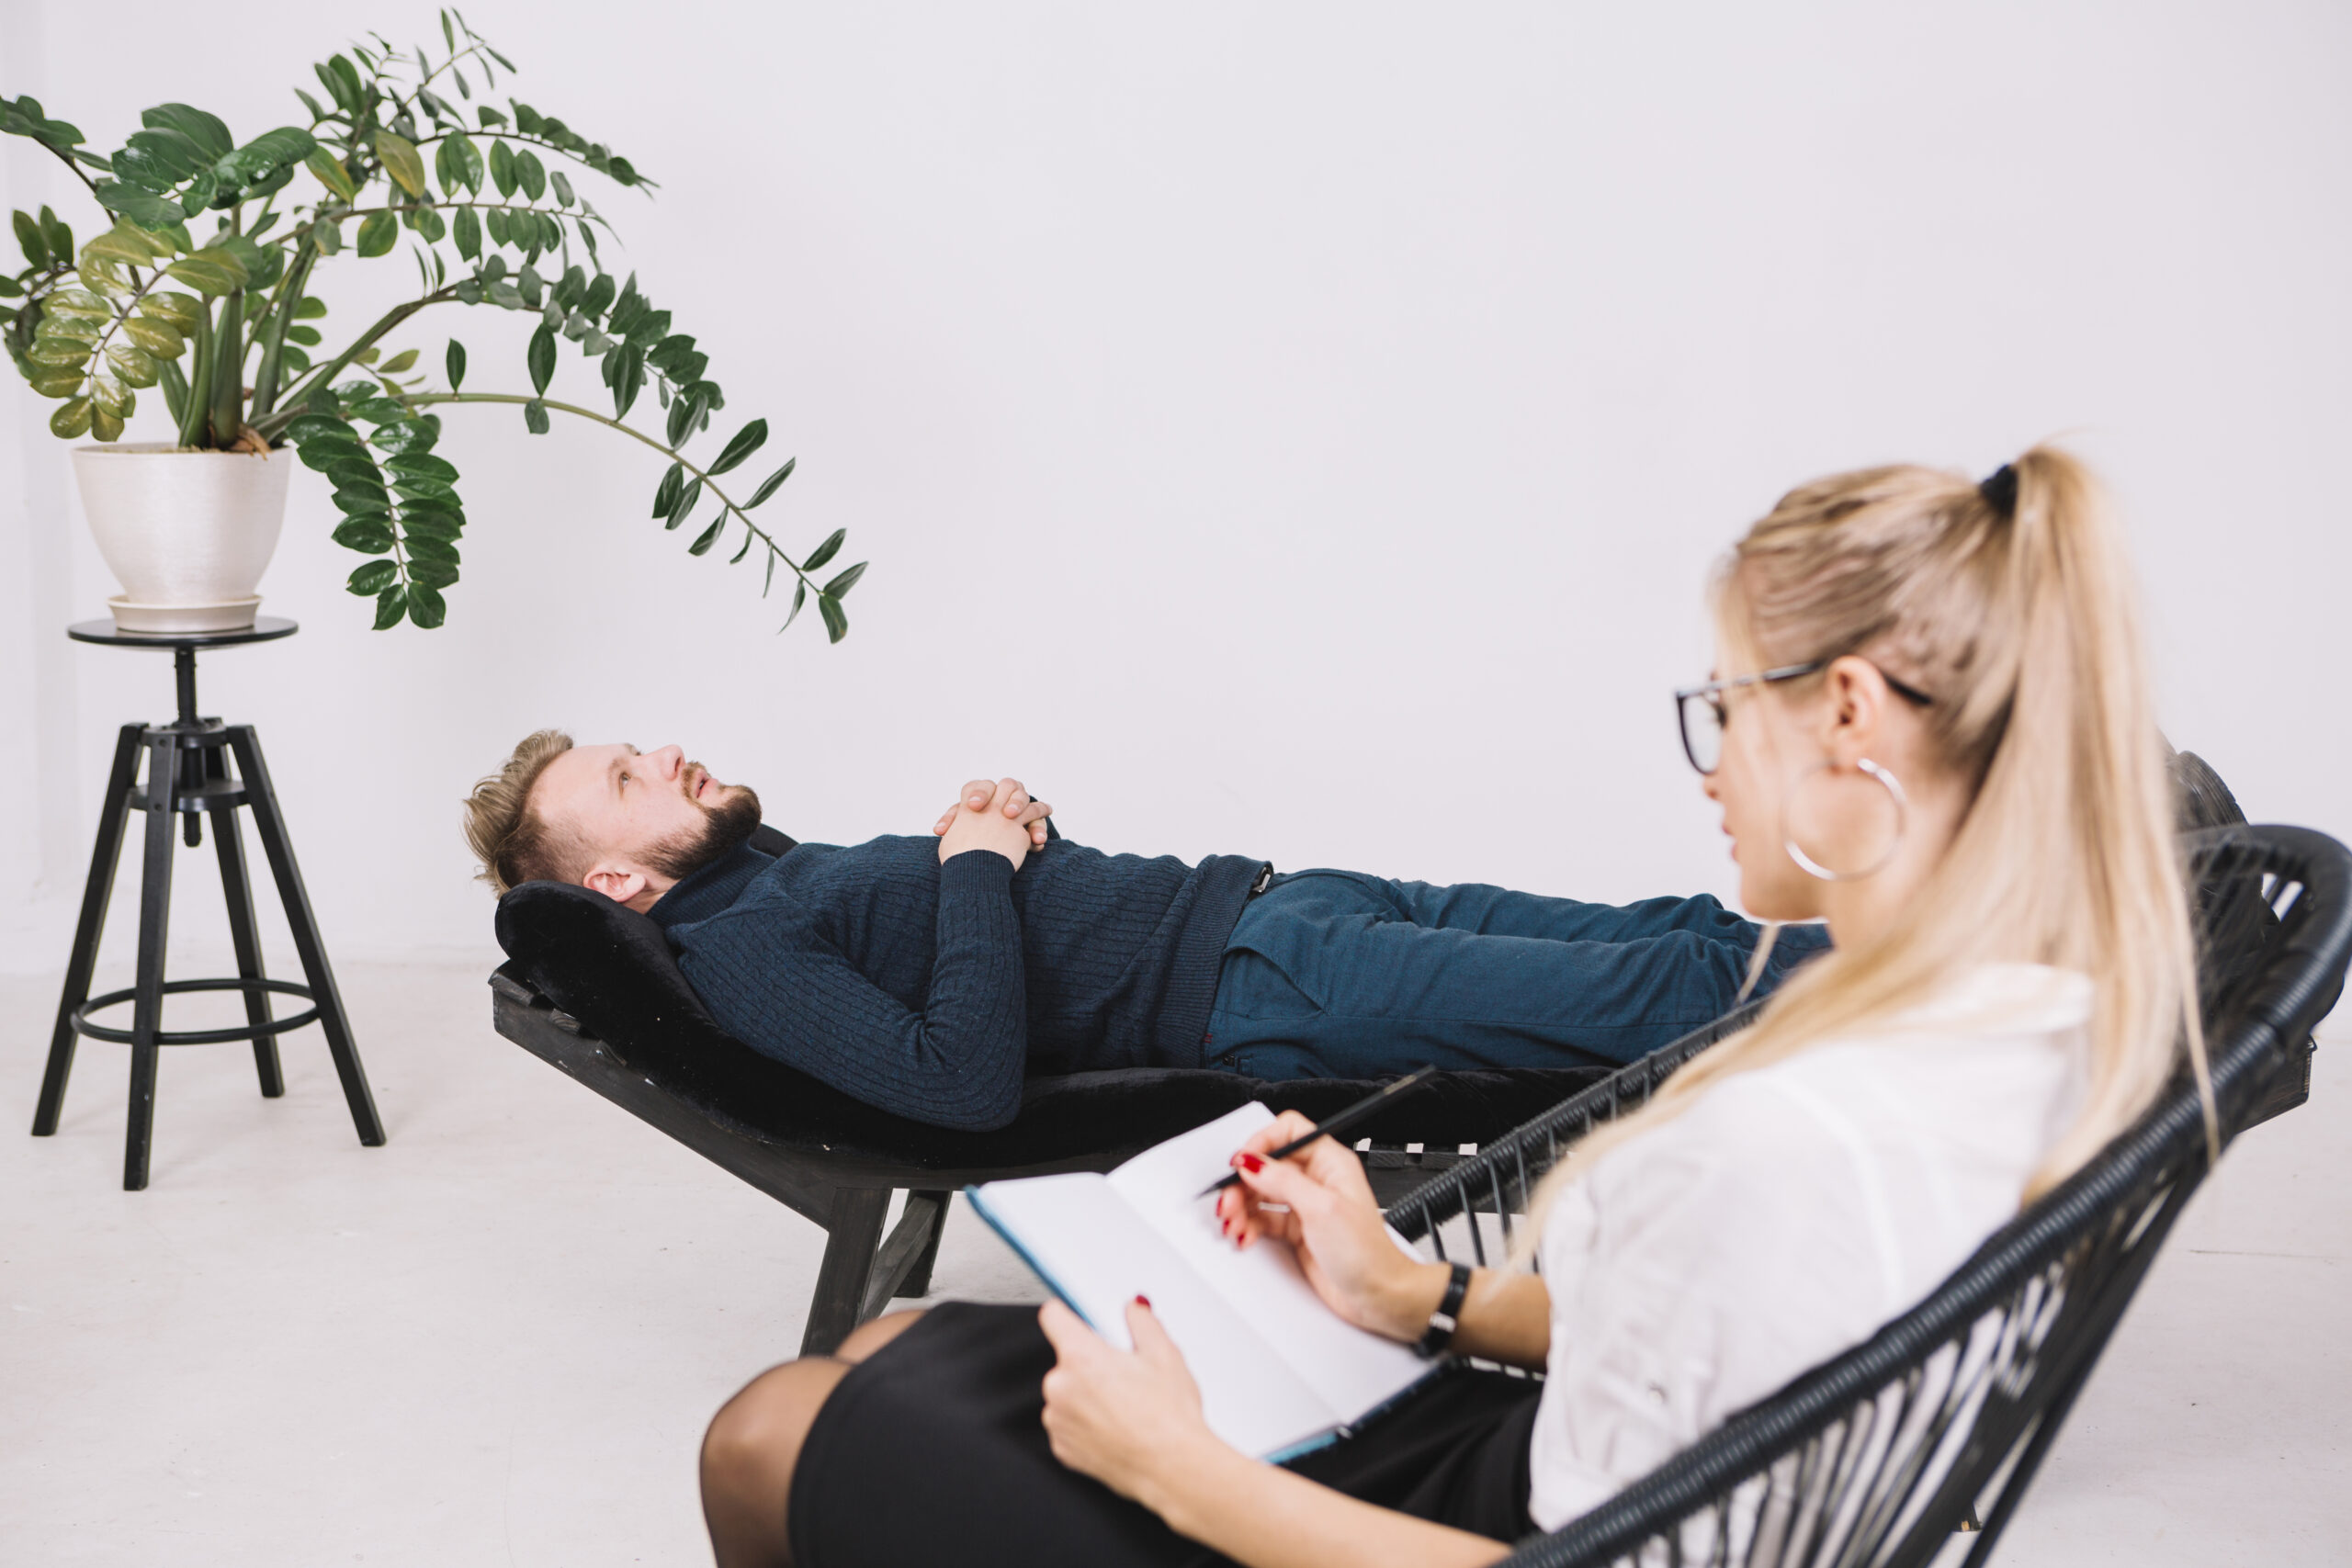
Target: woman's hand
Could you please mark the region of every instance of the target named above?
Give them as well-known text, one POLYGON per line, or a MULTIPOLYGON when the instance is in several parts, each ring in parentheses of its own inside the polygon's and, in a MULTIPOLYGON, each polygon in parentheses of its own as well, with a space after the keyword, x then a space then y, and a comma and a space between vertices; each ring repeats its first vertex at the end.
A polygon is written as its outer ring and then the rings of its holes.
POLYGON ((1062 1303, 1050 1301, 1040 1311, 1040 1324, 1057 1354, 1057 1367, 1044 1379, 1044 1423, 1054 1456, 1061 1462, 1150 1507, 1164 1506, 1164 1480, 1194 1470, 1208 1452, 1232 1453, 1205 1426, 1199 1390, 1176 1347, 1140 1295, 1127 1306, 1126 1320, 1136 1348, 1130 1352, 1113 1348, 1062 1303))
POLYGON ((1407 1255, 1389 1235, 1360 1161, 1352 1152, 1332 1138, 1319 1138, 1285 1160, 1269 1163, 1264 1154, 1311 1131, 1314 1123, 1296 1111, 1286 1111, 1248 1139, 1232 1161, 1241 1181, 1219 1195, 1217 1213, 1226 1234, 1243 1248, 1270 1235, 1291 1244, 1310 1283, 1336 1314, 1362 1328, 1408 1343, 1419 1338, 1446 1286, 1448 1268, 1407 1255))

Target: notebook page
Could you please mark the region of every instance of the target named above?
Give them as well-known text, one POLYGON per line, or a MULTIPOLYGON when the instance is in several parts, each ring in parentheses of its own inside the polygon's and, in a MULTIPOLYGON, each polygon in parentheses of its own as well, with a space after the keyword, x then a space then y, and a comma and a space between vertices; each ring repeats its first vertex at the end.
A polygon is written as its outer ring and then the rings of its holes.
POLYGON ((1316 1295, 1287 1244, 1265 1239, 1240 1252, 1221 1235, 1213 1197, 1197 1196, 1204 1187, 1229 1172, 1229 1157, 1249 1135, 1274 1119, 1263 1105, 1252 1103, 1135 1157, 1115 1169, 1107 1179, 1198 1277, 1250 1321, 1258 1335, 1335 1413, 1332 1425, 1353 1421, 1429 1374, 1431 1365, 1403 1345, 1346 1324, 1316 1295))
POLYGON ((1012 1244, 1057 1294, 1112 1344, 1131 1349, 1125 1308, 1136 1294, 1143 1293, 1180 1349, 1202 1393, 1204 1416, 1213 1432, 1245 1453, 1261 1456, 1295 1446, 1338 1425, 1343 1413, 1334 1411, 1275 1354, 1227 1301, 1209 1288, 1099 1174, 1076 1173, 988 1183, 968 1192, 976 1210, 1012 1244))

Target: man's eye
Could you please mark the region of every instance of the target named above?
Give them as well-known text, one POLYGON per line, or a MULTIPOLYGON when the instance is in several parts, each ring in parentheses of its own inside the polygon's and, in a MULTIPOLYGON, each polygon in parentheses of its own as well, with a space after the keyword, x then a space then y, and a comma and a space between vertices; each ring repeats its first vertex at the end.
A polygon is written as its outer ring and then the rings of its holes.
POLYGON ((625 784, 631 781, 631 776, 628 772, 623 772, 620 775, 620 781, 625 784))

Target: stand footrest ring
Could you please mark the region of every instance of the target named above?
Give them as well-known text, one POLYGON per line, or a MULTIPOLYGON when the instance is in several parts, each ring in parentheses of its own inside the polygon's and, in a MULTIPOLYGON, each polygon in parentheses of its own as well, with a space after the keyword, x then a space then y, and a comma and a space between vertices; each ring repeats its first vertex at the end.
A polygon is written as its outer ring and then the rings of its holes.
MULTIPOLYGON (((309 1024, 320 1017, 316 1006, 287 1018, 273 1018, 266 1024, 194 1031, 157 1032, 153 1043, 161 1046, 255 1041, 309 1024)), ((264 991, 315 1000, 309 987, 288 981, 265 978, 220 977, 165 982, 161 988, 163 995, 211 991, 264 991)), ((135 1000, 137 987, 114 991, 93 998, 74 1010, 70 1016, 73 1027, 81 1036, 123 1043, 135 1043, 133 1032, 88 1022, 88 1013, 135 1000)))

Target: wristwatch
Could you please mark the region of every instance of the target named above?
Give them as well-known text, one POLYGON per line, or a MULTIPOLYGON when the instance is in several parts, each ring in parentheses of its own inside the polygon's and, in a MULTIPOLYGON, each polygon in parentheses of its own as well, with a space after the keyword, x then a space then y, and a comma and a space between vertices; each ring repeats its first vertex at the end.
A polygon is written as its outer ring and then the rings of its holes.
POLYGON ((1447 1352, 1458 1325, 1458 1314, 1464 1301, 1472 1275, 1472 1269, 1467 1265, 1457 1261, 1451 1264, 1448 1283, 1439 1303, 1430 1315, 1425 1332, 1413 1348, 1424 1359, 1434 1359, 1447 1352))

